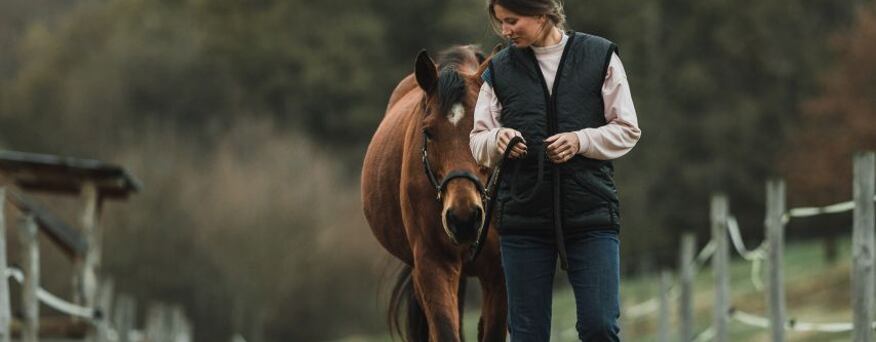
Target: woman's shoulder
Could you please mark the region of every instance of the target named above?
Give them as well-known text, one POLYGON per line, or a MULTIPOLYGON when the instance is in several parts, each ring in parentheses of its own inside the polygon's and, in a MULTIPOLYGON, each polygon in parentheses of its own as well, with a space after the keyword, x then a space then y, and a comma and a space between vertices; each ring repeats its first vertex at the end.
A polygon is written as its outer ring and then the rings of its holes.
POLYGON ((614 42, 604 37, 598 35, 582 32, 573 31, 569 31, 568 34, 575 37, 575 41, 580 43, 585 42, 593 44, 594 43, 598 43, 605 44, 614 45, 614 42))
POLYGON ((573 51, 578 51, 579 53, 601 55, 605 54, 609 56, 613 53, 617 53, 619 49, 614 42, 606 38, 593 34, 578 32, 573 32, 569 34, 574 34, 573 47, 573 51))

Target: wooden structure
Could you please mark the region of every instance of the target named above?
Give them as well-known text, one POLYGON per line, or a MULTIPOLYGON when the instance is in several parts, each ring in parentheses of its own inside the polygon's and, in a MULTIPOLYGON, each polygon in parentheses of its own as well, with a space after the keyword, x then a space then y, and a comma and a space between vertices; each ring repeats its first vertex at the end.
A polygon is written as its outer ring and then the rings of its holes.
POLYGON ((876 202, 876 152, 861 152, 854 156, 853 200, 821 207, 807 207, 786 209, 786 185, 781 179, 771 179, 766 185, 765 241, 757 249, 749 251, 745 249, 734 218, 730 214, 727 198, 721 194, 713 195, 711 205, 711 239, 696 257, 693 252, 695 243, 693 235, 685 234, 682 238, 679 265, 681 275, 677 287, 666 286, 668 276, 662 276, 659 304, 653 299, 627 309, 627 317, 635 318, 658 312, 661 341, 668 339, 670 327, 665 320, 669 305, 669 297, 677 297, 679 301, 679 339, 683 341, 725 341, 729 339, 728 322, 732 319, 746 325, 769 330, 770 341, 779 342, 787 340, 788 331, 799 331, 829 333, 850 333, 853 341, 873 341, 876 327, 874 308, 876 302, 876 202), (791 219, 846 212, 853 212, 852 241, 851 304, 853 322, 812 323, 789 318, 784 281, 784 259, 785 225, 791 219), (766 311, 764 317, 734 309, 730 304, 728 234, 739 256, 752 263, 753 283, 760 278, 759 263, 766 263, 767 286, 763 289, 766 311), (714 279, 714 296, 712 325, 698 335, 693 335, 693 279, 698 267, 703 266, 711 256, 714 279))
MULTIPOLYGON (((101 264, 102 236, 99 223, 103 201, 108 199, 123 200, 141 189, 140 183, 121 167, 94 160, 0 150, 0 172, 5 190, 1 192, 0 201, 6 200, 22 213, 18 236, 22 246, 22 309, 21 336, 23 341, 34 341, 38 339, 40 331, 38 298, 39 274, 39 251, 37 232, 43 233, 72 260, 74 268, 72 300, 78 307, 108 312, 111 301, 111 286, 102 289, 98 282, 101 264), (24 193, 44 193, 75 197, 82 201, 82 211, 76 230, 24 193)), ((0 287, 0 342, 8 341, 12 320, 8 311, 9 291, 5 281, 0 287)), ((68 335, 84 335, 83 328, 87 330, 89 326, 75 318, 69 321, 69 326, 58 329, 68 335)), ((5 244, 5 240, 0 246, 0 274, 6 275, 5 244)), ((5 238, 5 218, 0 216, 0 239, 5 238)), ((102 334, 101 323, 96 323, 97 335, 102 334)), ((103 316, 98 313, 94 317, 103 316)))
POLYGON ((0 172, 7 180, 21 190, 29 192, 45 192, 53 194, 80 197, 83 203, 83 207, 79 230, 72 229, 62 221, 33 201, 18 193, 11 193, 10 200, 20 211, 33 214, 41 231, 48 235, 74 262, 76 270, 76 279, 74 279, 74 302, 90 308, 96 305, 97 277, 101 262, 101 235, 99 221, 103 199, 126 199, 131 193, 141 190, 141 184, 121 167, 94 160, 10 151, 0 151, 0 172))

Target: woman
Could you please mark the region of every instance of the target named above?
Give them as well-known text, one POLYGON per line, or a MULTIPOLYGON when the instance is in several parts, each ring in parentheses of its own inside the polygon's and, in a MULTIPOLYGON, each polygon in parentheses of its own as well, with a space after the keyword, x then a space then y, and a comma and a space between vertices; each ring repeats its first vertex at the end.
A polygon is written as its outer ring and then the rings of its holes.
POLYGON ((496 204, 496 219, 508 295, 509 329, 513 341, 548 341, 550 333, 552 287, 558 253, 575 294, 577 311, 577 331, 582 341, 619 341, 619 205, 611 161, 629 152, 641 136, 624 69, 613 43, 597 36, 565 31, 565 21, 562 6, 554 0, 489 0, 488 9, 494 28, 512 44, 495 54, 485 72, 475 110, 475 121, 470 143, 472 153, 481 165, 492 166, 501 158, 513 137, 518 136, 524 140, 511 147, 508 161, 504 163, 496 204))

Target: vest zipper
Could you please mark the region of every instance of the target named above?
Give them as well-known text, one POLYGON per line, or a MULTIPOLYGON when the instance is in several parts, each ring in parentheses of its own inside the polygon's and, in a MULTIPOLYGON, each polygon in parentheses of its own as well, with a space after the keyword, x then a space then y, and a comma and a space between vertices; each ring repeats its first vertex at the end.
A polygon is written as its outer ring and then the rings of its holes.
MULTIPOLYGON (((536 57, 532 48, 526 49, 529 55, 539 79, 543 90, 547 112, 548 136, 552 136, 558 132, 558 122, 556 110, 556 94, 561 77, 566 58, 574 39, 575 34, 569 34, 568 40, 564 47, 554 80, 552 91, 548 91, 547 84, 536 57)), ((563 218, 562 211, 562 194, 560 174, 558 164, 551 165, 553 189, 554 230, 558 251, 560 255, 561 267, 564 270, 568 270, 568 264, 565 247, 562 223, 563 218)), ((543 144, 543 148, 548 147, 543 144)))

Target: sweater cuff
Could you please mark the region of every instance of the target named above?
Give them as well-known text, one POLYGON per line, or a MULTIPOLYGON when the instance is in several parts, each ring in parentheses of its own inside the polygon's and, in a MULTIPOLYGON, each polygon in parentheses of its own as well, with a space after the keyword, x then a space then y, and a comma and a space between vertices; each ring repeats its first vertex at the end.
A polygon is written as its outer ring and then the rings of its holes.
POLYGON ((493 167, 496 163, 502 156, 498 151, 498 134, 502 127, 496 127, 489 131, 488 139, 486 144, 487 152, 487 160, 486 167, 493 167))
POLYGON ((583 129, 573 132, 577 135, 579 142, 579 148, 578 155, 583 155, 587 152, 591 145, 590 136, 584 131, 587 129, 583 129))

